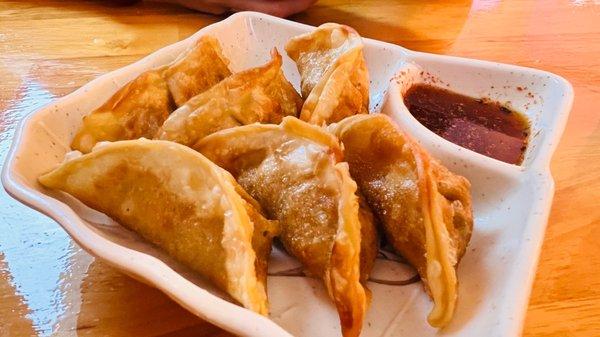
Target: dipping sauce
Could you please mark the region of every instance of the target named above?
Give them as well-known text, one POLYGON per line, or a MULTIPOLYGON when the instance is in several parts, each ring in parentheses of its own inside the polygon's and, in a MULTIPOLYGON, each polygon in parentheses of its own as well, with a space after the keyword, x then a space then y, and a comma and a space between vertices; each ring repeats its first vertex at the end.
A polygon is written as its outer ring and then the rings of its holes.
POLYGON ((499 104, 458 94, 445 89, 423 84, 418 84, 411 87, 405 94, 404 101, 411 114, 423 125, 440 136, 456 144, 492 158, 513 164, 518 164, 522 162, 530 131, 529 123, 526 117, 499 104))

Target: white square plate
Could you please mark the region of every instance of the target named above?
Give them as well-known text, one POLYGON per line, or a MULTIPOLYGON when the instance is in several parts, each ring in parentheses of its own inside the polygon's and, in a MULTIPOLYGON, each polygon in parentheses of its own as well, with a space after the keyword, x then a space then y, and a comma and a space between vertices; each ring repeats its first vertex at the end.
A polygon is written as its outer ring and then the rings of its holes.
MULTIPOLYGON (((554 190, 553 181, 549 171, 550 158, 563 130, 573 98, 572 87, 564 79, 546 72, 508 65, 414 52, 392 44, 365 39, 365 54, 371 80, 371 109, 388 114, 452 170, 472 181, 475 221, 472 240, 458 271, 460 286, 457 312, 451 325, 439 332, 427 325, 426 317, 432 305, 420 283, 399 287, 371 283, 373 300, 364 325, 363 336, 516 336, 520 333, 554 190), (478 154, 455 145, 437 136, 418 123, 406 110, 401 95, 412 82, 433 82, 468 95, 498 100, 527 115, 531 121, 532 137, 522 166, 510 165, 478 154)), ((275 46, 283 53, 283 46, 290 37, 309 31, 312 27, 261 14, 248 12, 232 15, 227 19, 203 29, 187 39, 162 49, 133 64, 99 77, 76 91, 27 116, 20 124, 2 173, 2 184, 12 196, 56 220, 84 249, 134 277, 153 285, 195 314, 236 334, 248 336, 334 336, 340 334, 337 315, 319 281, 300 277, 268 277, 271 308, 270 320, 229 302, 224 295, 130 232, 71 198, 49 192, 37 184, 37 177, 53 168, 61 162, 74 133, 81 125, 81 117, 99 106, 119 88, 145 70, 168 63, 200 36, 210 33, 219 39, 234 71, 259 65, 269 60, 269 50, 275 46)), ((408 275, 412 272, 406 268, 379 261, 375 269, 376 273, 408 275)), ((299 87, 299 76, 294 63, 284 56, 284 72, 295 86, 299 87)), ((275 251, 270 269, 282 269, 296 262, 275 251)))

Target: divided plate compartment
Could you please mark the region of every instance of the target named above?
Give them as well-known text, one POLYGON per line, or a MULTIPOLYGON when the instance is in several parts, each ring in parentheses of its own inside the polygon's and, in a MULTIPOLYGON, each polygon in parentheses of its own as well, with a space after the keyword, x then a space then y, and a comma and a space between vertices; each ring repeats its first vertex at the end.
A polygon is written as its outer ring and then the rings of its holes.
MULTIPOLYGON (((362 336, 519 336, 553 195, 553 183, 549 170, 550 157, 563 130, 573 97, 571 85, 558 76, 542 71, 500 64, 413 52, 398 46, 364 38, 366 59, 371 81, 371 110, 391 115, 401 128, 410 134, 453 171, 467 177, 472 182, 475 222, 472 240, 458 270, 460 286, 457 311, 451 325, 440 331, 427 325, 426 317, 432 305, 420 282, 403 287, 369 283, 373 298, 364 324, 362 336), (425 128, 412 117, 403 104, 402 96, 411 83, 428 82, 474 97, 487 97, 502 102, 527 115, 531 122, 533 135, 522 166, 511 165, 481 155, 448 142, 425 128)), ((312 30, 312 27, 258 13, 242 12, 201 30, 187 39, 164 48, 131 65, 101 76, 72 93, 31 114, 21 122, 2 172, 2 184, 13 197, 56 220, 82 248, 130 275, 158 288, 196 315, 236 334, 246 336, 340 336, 338 316, 320 281, 302 277, 269 276, 268 283, 271 311, 269 319, 231 303, 224 294, 127 230, 68 196, 46 190, 37 183, 37 177, 58 165, 62 160, 83 116, 99 106, 121 87, 144 71, 170 62, 202 35, 212 35, 219 39, 234 72, 265 63, 270 59, 269 51, 275 46, 284 57, 284 74, 299 89, 299 76, 294 63, 285 54, 283 47, 290 37, 312 30)), ((380 275, 408 278, 415 272, 405 266, 378 260, 374 272, 380 275)), ((276 271, 298 265, 296 261, 275 248, 269 270, 276 271)))

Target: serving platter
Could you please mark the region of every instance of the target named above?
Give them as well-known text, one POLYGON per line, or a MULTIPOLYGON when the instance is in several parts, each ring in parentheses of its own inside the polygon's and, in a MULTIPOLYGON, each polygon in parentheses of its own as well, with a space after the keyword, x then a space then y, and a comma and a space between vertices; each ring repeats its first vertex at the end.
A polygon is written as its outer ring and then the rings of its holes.
MULTIPOLYGON (((563 130, 573 98, 572 87, 563 79, 547 72, 502 64, 414 52, 398 46, 364 38, 366 59, 371 81, 371 111, 387 114, 451 170, 468 178, 472 183, 475 223, 472 241, 458 271, 460 283, 458 306, 453 322, 441 331, 429 327, 425 318, 432 305, 419 283, 403 286, 393 286, 369 283, 373 298, 361 336, 480 336, 517 336, 520 332, 553 194, 553 182, 549 169, 550 158, 563 130), (403 104, 402 95, 411 83, 433 83, 467 95, 497 100, 526 115, 531 122, 532 136, 522 165, 511 165, 483 156, 450 143, 425 128, 412 117, 403 104)), ((291 37, 309 31, 312 27, 257 13, 243 12, 203 29, 187 39, 162 49, 133 64, 102 76, 70 94, 29 115, 20 124, 2 172, 2 184, 12 196, 56 220, 84 249, 134 277, 160 289, 191 312, 238 335, 251 336, 339 336, 339 325, 336 313, 319 281, 302 277, 272 276, 267 280, 272 313, 268 319, 229 302, 226 296, 155 248, 101 214, 86 207, 74 199, 50 192, 37 184, 37 177, 53 168, 62 161, 74 132, 81 126, 81 117, 99 106, 119 88, 145 70, 167 64, 202 35, 211 34, 219 40, 233 70, 237 71, 261 64, 268 60, 270 48, 277 47, 283 54, 283 46, 291 37)), ((403 278, 411 276, 413 272, 409 267, 379 260, 374 272, 379 275, 403 278)), ((297 262, 275 249, 269 269, 274 272, 293 268, 297 262)), ((295 64, 285 56, 283 70, 287 78, 298 88, 299 78, 295 64)))

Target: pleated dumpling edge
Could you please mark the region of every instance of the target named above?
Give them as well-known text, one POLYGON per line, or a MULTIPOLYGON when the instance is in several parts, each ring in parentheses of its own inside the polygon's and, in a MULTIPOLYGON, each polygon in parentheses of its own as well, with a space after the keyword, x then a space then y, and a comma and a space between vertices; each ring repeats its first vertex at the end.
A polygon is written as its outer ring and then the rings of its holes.
POLYGON ((192 98, 170 115, 157 133, 156 138, 173 141, 192 147, 204 137, 220 130, 255 123, 280 123, 284 116, 296 116, 302 104, 301 98, 293 87, 286 79, 281 68, 282 64, 282 58, 275 48, 271 53, 272 59, 263 65, 245 70, 231 75, 208 90, 192 98))
POLYGON ((301 119, 310 123, 320 125, 328 124, 339 121, 348 116, 360 113, 368 113, 369 103, 369 77, 363 53, 363 46, 362 39, 355 30, 347 26, 333 23, 327 23, 320 26, 314 31, 292 38, 286 45, 286 52, 295 61, 301 76, 301 82, 302 94, 305 100, 300 116, 301 119))
MULTIPOLYGON (((344 336, 359 336, 367 308, 367 292, 362 282, 361 267, 372 268, 372 261, 365 262, 361 255, 363 251, 369 251, 368 258, 375 258, 377 248, 375 240, 364 240, 374 247, 362 247, 361 232, 363 226, 374 226, 373 216, 360 217, 356 183, 350 177, 347 164, 342 161, 342 149, 337 138, 327 132, 321 127, 303 122, 293 117, 286 117, 280 125, 254 124, 220 131, 204 138, 195 148, 222 167, 230 171, 237 180, 262 206, 269 217, 278 220, 281 228, 280 239, 287 251, 301 262, 307 275, 322 279, 338 311, 344 336)), ((365 233, 376 233, 373 228, 365 233)))
POLYGON ((266 287, 266 268, 262 268, 270 252, 270 241, 277 232, 276 224, 262 217, 258 210, 247 211, 253 205, 237 192, 239 188, 232 176, 192 149, 172 142, 141 139, 102 144, 86 155, 65 162, 53 171, 39 177, 39 182, 46 187, 63 191, 75 197, 88 206, 106 214, 122 225, 164 250, 177 260, 207 278, 248 309, 266 315, 268 311, 266 287), (259 256, 255 252, 252 242, 261 244, 259 256), (258 270, 265 275, 259 275, 258 270))
POLYGON ((207 90, 231 74, 228 68, 229 61, 222 55, 219 43, 213 36, 202 36, 189 48, 170 64, 158 67, 144 72, 116 91, 111 97, 95 110, 83 117, 82 125, 76 133, 71 142, 71 148, 85 153, 90 152, 96 143, 104 141, 115 141, 135 139, 142 137, 147 138, 153 138, 158 130, 176 107, 186 102, 189 98, 207 90))
POLYGON ((428 317, 429 324, 438 328, 448 324, 454 315, 458 293, 458 284, 456 269, 470 239, 473 226, 473 217, 471 207, 470 183, 466 178, 452 173, 430 155, 417 143, 399 130, 389 117, 379 114, 351 116, 338 123, 329 126, 328 130, 339 137, 344 145, 344 155, 349 164, 350 171, 374 213, 379 217, 385 236, 398 253, 405 257, 418 271, 435 305, 428 317))

